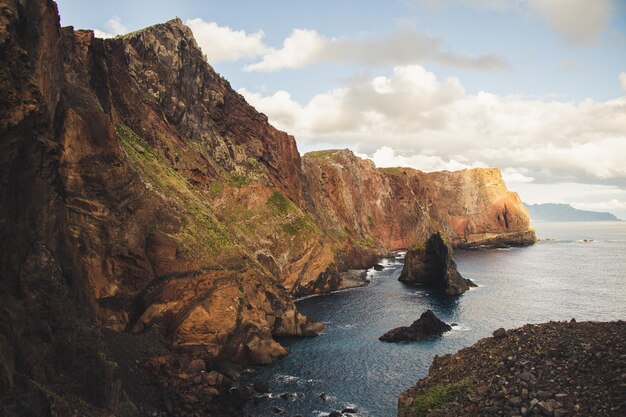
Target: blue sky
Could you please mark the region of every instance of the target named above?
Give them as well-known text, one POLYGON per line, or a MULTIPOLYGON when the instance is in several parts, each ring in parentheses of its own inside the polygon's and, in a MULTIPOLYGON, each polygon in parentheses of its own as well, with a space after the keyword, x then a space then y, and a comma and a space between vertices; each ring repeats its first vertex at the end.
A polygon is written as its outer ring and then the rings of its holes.
POLYGON ((532 0, 262 1, 121 1, 93 2, 59 0, 61 24, 98 30, 101 36, 120 34, 178 17, 191 26, 211 65, 278 127, 295 135, 301 151, 332 147, 348 147, 382 165, 407 165, 426 170, 495 165, 502 169, 508 184, 530 202, 569 202, 580 208, 612 211, 626 219, 626 49, 626 2, 619 0, 532 0))

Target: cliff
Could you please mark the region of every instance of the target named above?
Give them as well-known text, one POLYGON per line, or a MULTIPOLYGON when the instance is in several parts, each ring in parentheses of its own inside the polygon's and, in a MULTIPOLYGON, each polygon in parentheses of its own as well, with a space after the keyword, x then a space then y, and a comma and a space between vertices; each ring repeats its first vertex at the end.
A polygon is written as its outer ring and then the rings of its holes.
POLYGON ((16 415, 28 414, 28 407, 76 407, 73 396, 120 414, 124 405, 143 401, 140 391, 129 402, 123 391, 134 389, 133 384, 123 384, 111 350, 104 341, 105 329, 142 334, 156 324, 160 339, 172 351, 217 363, 222 360, 266 364, 288 353, 272 338, 278 335, 317 335, 323 327, 298 313, 289 295, 293 289, 324 281, 323 273, 332 265, 333 254, 321 231, 297 205, 301 199, 300 158, 293 137, 275 129, 208 66, 189 29, 178 19, 111 40, 94 39, 93 32, 60 28, 56 5, 50 1, 10 2, 1 4, 0 35, 1 87, 0 116, 0 234, 2 327, 0 333, 0 392, 16 415))
POLYGON ((0 305, 1 408, 15 414, 45 415, 52 408, 60 415, 113 413, 125 415, 191 406, 208 414, 216 405, 215 394, 231 395, 237 374, 228 363, 268 364, 288 353, 273 337, 317 335, 324 327, 299 314, 291 298, 339 287, 339 270, 364 267, 384 251, 411 246, 435 229, 450 234, 459 245, 489 241, 518 242, 527 231, 528 220, 495 171, 427 174, 411 170, 386 173, 344 151, 326 157, 301 159, 293 137, 272 127, 265 116, 246 103, 208 64, 188 28, 178 19, 112 39, 100 40, 89 31, 60 28, 56 4, 50 0, 12 1, 0 3, 0 305))
POLYGON ((530 225, 528 213, 517 193, 508 191, 499 170, 478 168, 452 172, 437 172, 427 173, 408 168, 376 168, 372 161, 360 159, 348 150, 332 150, 307 153, 302 159, 311 210, 321 227, 332 232, 334 237, 362 247, 381 248, 388 250, 404 249, 428 239, 433 232, 441 232, 450 238, 453 245, 457 247, 513 245, 525 245, 534 243, 535 237, 530 225))

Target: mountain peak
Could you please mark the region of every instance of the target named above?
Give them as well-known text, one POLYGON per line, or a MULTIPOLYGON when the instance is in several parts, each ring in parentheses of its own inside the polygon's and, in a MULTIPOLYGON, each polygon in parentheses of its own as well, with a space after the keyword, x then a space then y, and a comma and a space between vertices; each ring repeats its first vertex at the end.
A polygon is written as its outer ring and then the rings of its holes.
POLYGON ((123 35, 122 38, 127 39, 132 39, 141 36, 149 35, 149 37, 155 37, 160 39, 169 38, 179 41, 183 39, 197 48, 198 46, 192 31, 178 16, 163 23, 160 23, 123 35))

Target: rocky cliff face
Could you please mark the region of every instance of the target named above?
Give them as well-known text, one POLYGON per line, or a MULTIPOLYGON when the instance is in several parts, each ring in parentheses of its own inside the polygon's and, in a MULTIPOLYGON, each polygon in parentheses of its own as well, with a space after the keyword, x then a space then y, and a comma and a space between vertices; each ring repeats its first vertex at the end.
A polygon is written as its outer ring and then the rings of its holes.
POLYGON ((1 74, 0 129, 1 145, 0 230, 2 327, 0 341, 2 396, 12 400, 1 407, 22 416, 28 408, 70 407, 62 395, 74 395, 117 413, 126 402, 117 369, 101 332, 108 328, 120 332, 143 332, 157 324, 161 341, 175 351, 213 361, 269 363, 288 353, 272 337, 279 335, 316 335, 323 328, 297 312, 289 294, 294 288, 324 286, 334 259, 331 247, 323 238, 323 233, 297 204, 301 201, 300 158, 293 138, 271 127, 264 116, 248 105, 205 61, 188 28, 179 19, 113 40, 95 39, 92 32, 59 27, 56 5, 50 1, 11 2, 0 5, 0 46, 1 74))
MULTIPOLYGON (((497 240, 514 241, 527 232, 528 220, 494 170, 493 178, 470 172, 426 174, 414 170, 382 171, 344 151, 301 159, 293 137, 270 126, 266 117, 250 106, 208 65, 188 28, 179 19, 106 41, 95 38, 92 32, 60 28, 56 5, 50 0, 0 2, 0 396, 9 415, 97 415, 107 409, 120 415, 134 415, 135 405, 162 403, 168 409, 182 401, 200 410, 203 398, 211 398, 237 374, 219 366, 225 361, 265 364, 284 356, 288 352, 273 337, 287 335, 311 336, 321 332, 321 324, 312 322, 296 311, 292 297, 338 287, 340 270, 365 266, 384 250, 408 247, 436 229, 451 234, 458 245, 497 240), (222 373, 208 378, 191 377, 188 360, 199 360, 222 373), (155 375, 137 369, 131 376, 116 365, 132 359, 152 363, 155 375), (162 391, 141 391, 151 380, 164 379, 162 391)), ((208 413, 215 402, 206 399, 208 413)))
POLYGON ((402 249, 426 240, 433 233, 439 231, 450 237, 452 244, 458 247, 532 244, 535 239, 527 212, 517 193, 508 191, 498 169, 472 169, 453 172, 439 172, 427 173, 407 168, 376 168, 372 162, 358 158, 350 150, 333 150, 307 153, 303 158, 303 167, 310 198, 309 204, 319 224, 326 230, 331 230, 336 238, 362 247, 383 248, 390 250, 402 249))

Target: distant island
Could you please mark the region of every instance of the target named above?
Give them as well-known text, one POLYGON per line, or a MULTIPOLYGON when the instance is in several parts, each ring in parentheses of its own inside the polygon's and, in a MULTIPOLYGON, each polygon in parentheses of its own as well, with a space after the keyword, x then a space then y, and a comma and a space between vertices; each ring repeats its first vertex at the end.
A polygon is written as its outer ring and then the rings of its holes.
POLYGON ((590 211, 576 209, 568 204, 556 204, 552 203, 538 204, 528 204, 524 203, 529 211, 531 219, 535 221, 555 222, 560 221, 620 221, 617 217, 611 213, 590 211))

